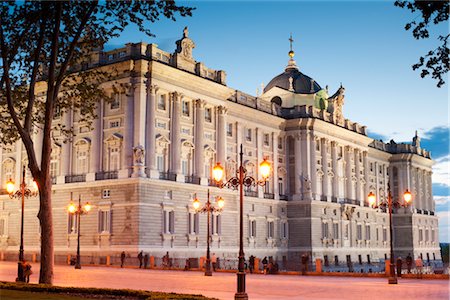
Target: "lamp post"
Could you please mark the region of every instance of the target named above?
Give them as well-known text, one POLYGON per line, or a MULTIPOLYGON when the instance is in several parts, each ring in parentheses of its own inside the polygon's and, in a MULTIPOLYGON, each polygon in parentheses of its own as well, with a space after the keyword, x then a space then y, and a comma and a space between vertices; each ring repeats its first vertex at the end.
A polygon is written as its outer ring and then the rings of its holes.
POLYGON ((6 189, 11 199, 16 198, 21 200, 21 222, 20 243, 19 254, 18 271, 16 281, 19 282, 25 282, 22 264, 24 260, 23 234, 24 230, 24 204, 25 198, 38 196, 38 190, 37 185, 35 181, 33 181, 33 190, 27 188, 25 181, 25 166, 23 166, 22 175, 22 181, 20 185, 20 190, 14 191, 14 183, 11 179, 6 183, 6 189))
POLYGON ((245 259, 243 245, 243 196, 244 198, 243 186, 249 187, 258 185, 263 186, 265 185, 271 171, 270 163, 265 158, 260 165, 260 171, 263 179, 259 180, 247 175, 247 171, 243 166, 243 147, 241 143, 240 148, 240 162, 239 169, 235 176, 230 178, 225 182, 223 182, 224 170, 219 161, 213 169, 213 177, 219 187, 221 188, 225 187, 235 189, 239 188, 240 211, 239 220, 240 227, 239 228, 239 254, 237 278, 237 291, 235 294, 235 299, 248 299, 248 296, 245 290, 245 275, 244 263, 245 259))
POLYGON ((404 203, 400 203, 397 201, 393 201, 390 189, 390 185, 388 182, 388 194, 387 201, 383 201, 376 205, 376 195, 372 192, 369 193, 368 198, 369 206, 374 208, 383 207, 388 209, 389 215, 390 239, 390 266, 388 282, 390 284, 396 284, 398 283, 394 265, 393 237, 392 215, 392 211, 393 207, 399 208, 400 207, 407 207, 410 203, 412 199, 412 196, 408 189, 404 192, 403 196, 404 200, 404 203))
POLYGON ((78 204, 79 205, 75 205, 71 199, 71 202, 68 207, 68 212, 71 214, 75 215, 77 219, 77 251, 75 269, 81 269, 80 248, 80 229, 81 215, 87 213, 92 209, 91 204, 87 201, 82 207, 81 204, 81 195, 79 195, 78 204))
POLYGON ((196 212, 207 213, 207 246, 206 259, 205 276, 212 276, 211 266, 210 251, 210 214, 213 212, 221 212, 224 205, 224 201, 222 197, 216 197, 216 201, 218 208, 211 204, 210 199, 210 192, 208 188, 207 193, 207 200, 206 204, 202 207, 198 198, 195 198, 193 202, 193 206, 196 212))

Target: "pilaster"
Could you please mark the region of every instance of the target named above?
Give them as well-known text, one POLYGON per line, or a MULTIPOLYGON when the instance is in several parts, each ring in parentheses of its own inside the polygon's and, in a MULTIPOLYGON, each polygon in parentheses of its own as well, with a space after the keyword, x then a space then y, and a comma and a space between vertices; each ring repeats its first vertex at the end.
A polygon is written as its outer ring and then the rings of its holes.
POLYGON ((206 101, 199 99, 195 101, 195 115, 196 119, 195 126, 195 133, 194 137, 195 147, 195 153, 194 157, 195 163, 194 173, 196 177, 200 178, 201 182, 207 182, 205 177, 204 156, 204 133, 205 113, 205 109, 206 101))
POLYGON ((118 173, 118 178, 129 178, 129 171, 132 167, 133 145, 133 138, 134 124, 133 120, 134 106, 134 86, 130 83, 125 84, 121 84, 121 94, 125 94, 124 105, 124 132, 123 141, 122 164, 121 168, 118 173))
POLYGON ((182 95, 177 92, 173 92, 170 96, 172 103, 171 121, 170 136, 171 142, 170 146, 171 154, 171 164, 170 172, 177 175, 177 181, 184 181, 184 177, 181 173, 181 163, 180 159, 181 155, 180 151, 181 147, 180 133, 181 129, 180 119, 181 103, 182 95))
POLYGON ((149 178, 158 178, 159 174, 158 170, 156 168, 156 154, 155 150, 156 144, 156 131, 155 127, 156 121, 156 99, 158 88, 158 86, 147 83, 147 111, 146 134, 146 159, 148 171, 149 178))
POLYGON ((145 139, 146 131, 145 133, 146 125, 146 87, 144 82, 144 78, 138 78, 135 84, 134 95, 134 117, 133 146, 133 172, 132 177, 145 177, 145 156, 138 157, 146 152, 144 146, 146 144, 145 139))
POLYGON ((329 176, 328 171, 329 173, 328 162, 328 146, 329 141, 322 137, 321 142, 321 146, 322 166, 323 175, 322 180, 322 195, 327 198, 328 203, 331 200, 329 196, 328 185, 329 187, 329 176))
POLYGON ((273 134, 272 132, 272 143, 273 163, 273 177, 272 183, 273 181, 273 187, 274 199, 278 200, 279 198, 278 176, 278 169, 279 165, 278 160, 278 134, 274 132, 273 134))

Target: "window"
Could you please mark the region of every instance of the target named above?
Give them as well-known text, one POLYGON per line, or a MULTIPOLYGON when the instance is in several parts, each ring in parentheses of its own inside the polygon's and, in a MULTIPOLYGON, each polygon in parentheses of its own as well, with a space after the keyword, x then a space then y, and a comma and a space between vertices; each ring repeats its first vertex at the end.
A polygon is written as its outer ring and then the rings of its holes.
POLYGON ((212 121, 212 109, 210 108, 206 108, 205 111, 205 121, 211 123, 212 121))
POLYGON ((282 150, 283 148, 283 139, 284 138, 280 137, 278 139, 278 149, 282 150))
POLYGON ((233 135, 233 125, 232 123, 228 123, 227 126, 227 135, 228 137, 232 137, 233 135))
POLYGON ((288 238, 288 223, 286 222, 282 222, 281 225, 281 237, 284 238, 288 238))
POLYGON ((175 215, 174 211, 169 211, 165 210, 163 214, 164 218, 163 223, 164 221, 164 230, 163 232, 167 234, 174 234, 175 232, 174 228, 175 222, 175 215))
POLYGON ((252 139, 252 129, 246 129, 246 141, 251 141, 252 139))
POLYGON ((328 225, 329 224, 325 222, 323 223, 322 224, 322 238, 324 239, 328 238, 329 230, 328 225))
POLYGON ((249 220, 249 237, 251 238, 255 238, 256 236, 256 220, 249 220))
POLYGON ((349 233, 349 224, 346 224, 345 227, 344 234, 344 238, 347 239, 348 239, 349 233))
POLYGON ((376 228, 376 240, 379 241, 379 230, 380 229, 376 228))
POLYGON ((118 147, 112 147, 110 148, 109 167, 109 171, 116 171, 120 169, 120 148, 118 147))
POLYGON ((164 172, 165 168, 164 160, 164 156, 162 155, 157 155, 156 160, 157 166, 157 170, 161 172, 164 172))
POLYGON ((7 230, 6 225, 7 227, 6 220, 7 219, 2 218, 0 220, 0 236, 7 236, 7 230))
POLYGON ((59 161, 58 156, 54 155, 51 155, 50 166, 50 175, 51 177, 55 177, 59 175, 59 161))
POLYGON ((268 232, 267 237, 270 238, 274 238, 274 222, 272 221, 270 221, 266 224, 268 225, 267 228, 268 232))
POLYGON ((88 169, 88 154, 87 150, 82 150, 77 152, 77 174, 83 174, 87 173, 88 169))
POLYGON ((333 223, 333 237, 334 239, 338 239, 339 237, 339 224, 337 223, 333 223))
POLYGON ((269 134, 264 134, 264 146, 269 146, 270 144, 270 138, 269 134))
POLYGON ((363 225, 359 224, 357 226, 357 240, 362 240, 362 226, 363 225))
POLYGON ((214 215, 214 214, 210 217, 212 217, 211 227, 212 226, 211 230, 212 234, 220 235, 221 233, 221 215, 214 215))
POLYGON ((98 233, 111 233, 111 210, 107 209, 100 209, 98 212, 98 233))
POLYGON ((161 110, 166 110, 166 102, 165 95, 159 95, 158 100, 158 109, 161 110))
POLYGON ((57 119, 61 118, 62 114, 61 106, 60 105, 56 105, 54 109, 54 112, 53 119, 57 119))
POLYGON ((423 230, 421 229, 419 229, 419 241, 423 241, 423 230))
POLYGON ((199 234, 199 213, 189 213, 189 225, 188 223, 189 229, 189 234, 199 234))
POLYGON ((428 229, 426 230, 425 231, 425 241, 428 242, 429 238, 429 233, 428 229))
POLYGON ((111 193, 110 189, 104 189, 102 192, 102 198, 105 199, 110 198, 111 193))
POLYGON ((78 228, 77 223, 78 221, 77 214, 73 213, 68 213, 68 234, 73 234, 77 233, 78 228))
POLYGON ((188 117, 190 116, 190 102, 186 101, 183 101, 182 104, 182 115, 188 117))
POLYGON ((370 240, 371 238, 370 229, 370 225, 366 225, 365 228, 365 234, 366 240, 370 240))
POLYGON ((278 179, 278 185, 279 195, 284 195, 284 188, 283 179, 284 178, 280 177, 278 179))
POLYGON ((120 94, 113 94, 112 97, 112 102, 110 104, 110 108, 111 110, 115 109, 119 109, 120 107, 120 94))
POLYGON ((383 228, 383 241, 386 242, 387 240, 387 229, 385 228, 383 228))
POLYGON ((111 121, 110 124, 110 128, 115 128, 120 127, 120 121, 116 120, 117 121, 111 121))
POLYGON ((189 170, 188 161, 184 159, 184 160, 181 161, 181 173, 186 176, 190 174, 188 174, 189 170))
POLYGON ((433 228, 431 231, 431 242, 434 242, 435 240, 435 233, 433 228))

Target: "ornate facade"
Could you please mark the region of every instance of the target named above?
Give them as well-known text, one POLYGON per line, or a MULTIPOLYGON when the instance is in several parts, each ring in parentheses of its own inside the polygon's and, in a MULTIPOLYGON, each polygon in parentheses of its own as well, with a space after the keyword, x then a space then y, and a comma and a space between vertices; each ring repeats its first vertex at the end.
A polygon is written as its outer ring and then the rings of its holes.
MULTIPOLYGON (((294 60, 293 50, 285 71, 270 82, 259 96, 249 95, 226 86, 226 72, 210 69, 193 58, 192 51, 195 46, 186 28, 173 53, 164 52, 154 44, 136 43, 112 51, 96 53, 85 67, 117 70, 118 77, 102 85, 114 100, 99 103, 92 130, 75 113, 57 114, 54 121, 75 127, 76 136, 64 144, 62 135, 55 131, 51 165, 53 188, 55 251, 58 256, 76 253, 76 221, 67 212, 67 205, 80 194, 83 201, 90 201, 94 209, 81 217, 81 254, 99 262, 107 255, 116 255, 124 250, 135 254, 141 250, 160 257, 168 250, 174 258, 200 257, 204 255, 206 244, 206 217, 197 215, 192 206, 194 196, 205 202, 207 188, 214 195, 221 195, 226 203, 223 213, 212 215, 212 250, 220 258, 235 259, 238 251, 239 192, 214 187, 210 172, 216 162, 222 162, 229 177, 237 171, 239 146, 243 144, 245 168, 250 176, 258 177, 258 165, 266 157, 273 165, 272 173, 265 187, 256 187, 245 191, 244 213, 245 251, 247 256, 273 256, 279 260, 299 261, 301 254, 309 253, 310 257, 343 262, 347 260, 367 262, 384 259, 389 252, 389 215, 380 209, 369 208, 366 200, 369 192, 375 193, 379 202, 385 200, 389 182, 394 199, 401 201, 402 192, 408 189, 414 194, 411 207, 397 209, 394 216, 394 241, 396 254, 405 257, 409 253, 431 260, 439 260, 438 221, 432 196, 431 168, 433 163, 428 152, 420 147, 420 139, 416 136, 411 144, 385 143, 368 138, 365 127, 344 118, 343 110, 345 89, 341 86, 332 96, 313 79, 300 72, 294 60)), ((0 248, 3 254, 15 255, 19 243, 20 205, 5 195, 0 195, 0 248)), ((21 142, 0 147, 1 168, 0 177, 2 186, 11 178, 19 183, 21 166, 26 164, 26 153, 21 142)), ((40 237, 37 215, 39 199, 26 199, 25 249, 27 254, 38 253, 40 237)), ((41 136, 37 133, 34 143, 39 150, 41 136)))

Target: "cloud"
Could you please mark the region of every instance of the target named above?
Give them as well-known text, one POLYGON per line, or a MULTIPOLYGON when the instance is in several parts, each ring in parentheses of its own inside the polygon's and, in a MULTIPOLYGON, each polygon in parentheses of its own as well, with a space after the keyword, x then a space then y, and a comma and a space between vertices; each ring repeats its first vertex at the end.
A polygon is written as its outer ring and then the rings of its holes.
POLYGON ((450 211, 446 210, 448 211, 441 211, 436 213, 439 219, 439 241, 442 242, 450 242, 450 221, 449 223, 450 217, 450 211))
MULTIPOLYGON (((433 167, 433 173, 432 177, 433 183, 438 184, 440 184, 449 187, 450 179, 450 154, 446 154, 448 155, 441 157, 437 159, 435 159, 435 164, 433 167)), ((447 193, 445 194, 448 194, 448 190, 447 193)))
POLYGON ((433 198, 435 202, 436 205, 443 206, 445 207, 447 204, 447 207, 450 203, 450 195, 446 196, 438 196, 434 195, 433 198))
POLYGON ((438 127, 434 127, 429 130, 422 133, 421 147, 427 149, 425 150, 431 151, 432 158, 437 159, 443 157, 447 157, 448 161, 450 152, 449 150, 450 144, 449 138, 450 132, 450 127, 446 126, 440 126, 438 127))

